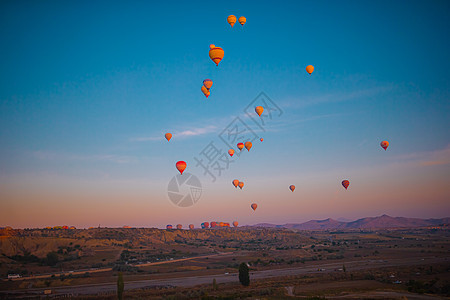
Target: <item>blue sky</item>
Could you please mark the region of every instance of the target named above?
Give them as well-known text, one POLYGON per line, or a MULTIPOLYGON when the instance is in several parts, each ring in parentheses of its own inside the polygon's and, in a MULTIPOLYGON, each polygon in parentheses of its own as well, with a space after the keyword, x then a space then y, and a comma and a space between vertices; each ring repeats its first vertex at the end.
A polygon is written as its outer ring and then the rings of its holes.
POLYGON ((431 217, 448 216, 450 191, 447 187, 450 155, 449 115, 449 18, 450 4, 446 1, 344 1, 228 2, 218 6, 205 2, 154 3, 147 1, 3 1, 0 5, 0 184, 4 225, 29 226, 67 222, 80 226, 101 222, 108 225, 164 226, 166 219, 196 222, 208 212, 211 217, 232 221, 238 209, 241 223, 300 221, 323 217, 359 217, 384 213, 406 216, 431 217), (265 142, 257 143, 213 183, 196 167, 193 158, 211 141, 219 142, 217 135, 237 116, 249 121, 242 111, 263 90, 283 111, 283 115, 267 124, 266 132, 258 132, 265 142), (202 199, 194 207, 182 209, 170 205, 166 194, 167 182, 177 173, 174 166, 179 159, 188 162, 188 171, 200 177, 205 189, 202 199), (350 179, 352 188, 361 187, 360 195, 338 195, 336 207, 323 205, 336 194, 319 193, 325 184, 339 187, 341 179, 350 179), (392 186, 390 205, 377 208, 374 187, 392 186), (21 210, 32 203, 39 212, 50 206, 56 209, 45 219, 29 216, 21 210), (226 53, 218 68, 208 57, 210 43, 222 47, 226 53), (245 177, 246 187, 239 196, 230 193, 231 179, 245 177), (88 217, 89 212, 107 205, 112 212, 98 221, 88 217), (231 14, 248 18, 245 27, 238 24, 231 28, 225 18, 231 14), (199 90, 205 77, 214 81, 210 96, 207 100, 199 90), (411 205, 405 206, 403 200, 417 184, 422 184, 411 205), (259 215, 249 215, 249 199, 260 202, 259 215), (75 206, 86 217, 83 221, 71 215, 75 206), (130 208, 129 214, 120 215, 124 197, 130 208), (279 195, 296 183, 296 195, 279 195), (386 152, 380 148, 379 142, 385 139, 392 143, 386 152), (167 131, 175 134, 169 144, 162 137, 167 131), (309 63, 316 67, 311 77, 304 69, 309 63), (107 201, 113 194, 118 196, 116 206, 107 201), (272 204, 286 207, 263 211, 272 204), (367 198, 367 205, 354 205, 367 198), (263 195, 270 195, 282 199, 276 201, 263 195))

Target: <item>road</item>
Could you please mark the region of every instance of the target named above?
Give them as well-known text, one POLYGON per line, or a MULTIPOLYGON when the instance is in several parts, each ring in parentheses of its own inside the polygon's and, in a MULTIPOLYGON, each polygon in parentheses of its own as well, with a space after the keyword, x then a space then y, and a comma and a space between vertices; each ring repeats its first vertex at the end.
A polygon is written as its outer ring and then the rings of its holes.
MULTIPOLYGON (((442 263, 449 263, 450 259, 443 257, 440 258, 408 258, 385 260, 367 260, 338 262, 319 264, 311 266, 291 268, 275 269, 251 272, 250 279, 264 279, 285 276, 301 275, 304 274, 335 272, 334 270, 342 267, 344 262, 347 272, 384 267, 409 266, 442 263), (317 270, 322 269, 322 271, 317 270)), ((231 274, 183 277, 166 279, 160 279, 133 281, 129 281, 125 282, 125 290, 146 288, 150 288, 160 286, 169 286, 188 287, 203 284, 211 284, 214 277, 217 283, 238 282, 238 273, 231 273, 231 274)), ((56 294, 63 294, 84 295, 106 293, 114 292, 117 288, 116 282, 112 283, 92 284, 87 285, 71 286, 52 288, 52 292, 56 294)), ((34 294, 43 293, 43 289, 30 289, 26 290, 4 291, 0 294, 13 294, 17 296, 21 294, 34 294)))
MULTIPOLYGON (((56 273, 40 275, 23 277, 11 279, 12 281, 29 280, 49 278, 53 276, 58 276, 62 275, 69 276, 70 274, 75 275, 82 275, 86 273, 96 273, 103 272, 112 271, 112 268, 100 268, 98 269, 90 269, 74 271, 58 272, 56 273)), ((161 261, 149 263, 133 265, 129 265, 136 267, 144 267, 148 266, 165 264, 186 261, 195 259, 208 258, 219 256, 223 256, 232 254, 232 252, 227 253, 222 253, 206 255, 186 258, 170 260, 166 261, 161 261)), ((10 279, 3 279, 3 281, 7 281, 10 279)))

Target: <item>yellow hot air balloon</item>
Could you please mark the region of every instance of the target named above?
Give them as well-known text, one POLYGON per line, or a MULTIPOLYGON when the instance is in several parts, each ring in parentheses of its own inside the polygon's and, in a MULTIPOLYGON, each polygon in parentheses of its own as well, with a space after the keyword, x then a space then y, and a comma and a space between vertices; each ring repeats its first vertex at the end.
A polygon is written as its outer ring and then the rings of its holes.
POLYGON ((223 49, 212 44, 210 46, 209 55, 211 59, 218 67, 218 65, 223 58, 224 56, 224 51, 223 49))
POLYGON ((235 181, 234 179, 232 183, 235 187, 236 188, 237 188, 239 184, 239 180, 235 179, 235 181))
POLYGON ((309 64, 306 68, 306 71, 311 75, 314 70, 314 66, 310 65, 309 64))
POLYGON ((241 190, 243 188, 244 184, 243 182, 239 182, 238 185, 240 188, 241 190))
POLYGON ((243 27, 246 22, 246 18, 244 16, 240 16, 238 20, 241 25, 242 25, 243 27))
POLYGON ((264 109, 262 106, 257 106, 255 109, 255 111, 260 117, 262 113, 263 113, 264 109))
POLYGON ((235 149, 230 149, 229 148, 228 153, 231 157, 233 156, 235 151, 233 150, 235 149))
POLYGON ((166 132, 165 137, 169 142, 172 137, 172 134, 171 133, 167 133, 166 132))
POLYGON ((203 82, 203 84, 208 91, 212 86, 213 84, 213 81, 210 79, 205 79, 203 82))
POLYGON ((245 143, 245 148, 249 151, 252 147, 252 143, 248 141, 248 142, 245 143))
POLYGON ((231 25, 232 28, 236 22, 237 18, 235 17, 237 16, 231 15, 227 17, 227 20, 230 25, 231 25))

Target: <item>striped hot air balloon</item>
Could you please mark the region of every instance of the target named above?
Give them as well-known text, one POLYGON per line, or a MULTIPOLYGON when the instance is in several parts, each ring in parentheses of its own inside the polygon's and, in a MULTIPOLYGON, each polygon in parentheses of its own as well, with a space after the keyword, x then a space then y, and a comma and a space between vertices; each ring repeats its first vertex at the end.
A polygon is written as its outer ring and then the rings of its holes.
POLYGON ((211 44, 210 46, 209 55, 211 59, 216 64, 217 67, 218 65, 223 58, 224 56, 224 50, 220 47, 216 47, 215 45, 211 44))

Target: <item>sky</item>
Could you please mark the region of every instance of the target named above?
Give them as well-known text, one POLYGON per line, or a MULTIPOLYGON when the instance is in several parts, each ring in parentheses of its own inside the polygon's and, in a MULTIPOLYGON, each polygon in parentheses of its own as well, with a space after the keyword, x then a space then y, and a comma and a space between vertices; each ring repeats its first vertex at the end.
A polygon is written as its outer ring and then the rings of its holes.
MULTIPOLYGON (((167 224, 199 225, 205 221, 238 222, 242 225, 266 222, 281 224, 328 218, 354 219, 385 214, 408 217, 437 218, 450 216, 450 58, 450 1, 228 1, 215 6, 206 1, 0 1, 0 196, 0 226, 27 228, 61 225, 73 225, 80 228, 95 226, 163 227, 167 224), (191 207, 178 207, 168 198, 168 182, 179 173, 174 166, 180 160, 187 161, 186 171, 201 181, 201 197, 191 207), (208 56, 210 43, 223 48, 226 55, 217 67, 208 56), (245 26, 227 24, 227 15, 247 17, 245 26), (200 89, 205 78, 214 80, 207 99, 200 89), (253 148, 239 152, 235 143, 253 139, 253 148), (234 178, 246 184, 242 190, 234 188, 231 183, 234 178), (266 108, 260 119, 253 110, 258 104, 266 108), (228 143, 237 151, 234 157, 227 159, 228 143), (386 152, 379 145, 384 139, 390 142, 386 152), (351 181, 347 191, 340 185, 343 179, 351 181), (311 76, 304 70, 310 63, 315 68, 311 76), (207 173, 196 161, 201 159, 211 173, 207 173), (168 143, 163 137, 167 131, 174 135, 168 143), (231 134, 236 127, 244 135, 238 136, 231 134), (250 208, 251 202, 259 204, 255 212, 250 208), (297 186, 294 192, 289 191, 290 184, 297 186), (216 158, 208 162, 207 154, 216 158)), ((182 185, 180 194, 189 193, 189 187, 182 185)))

